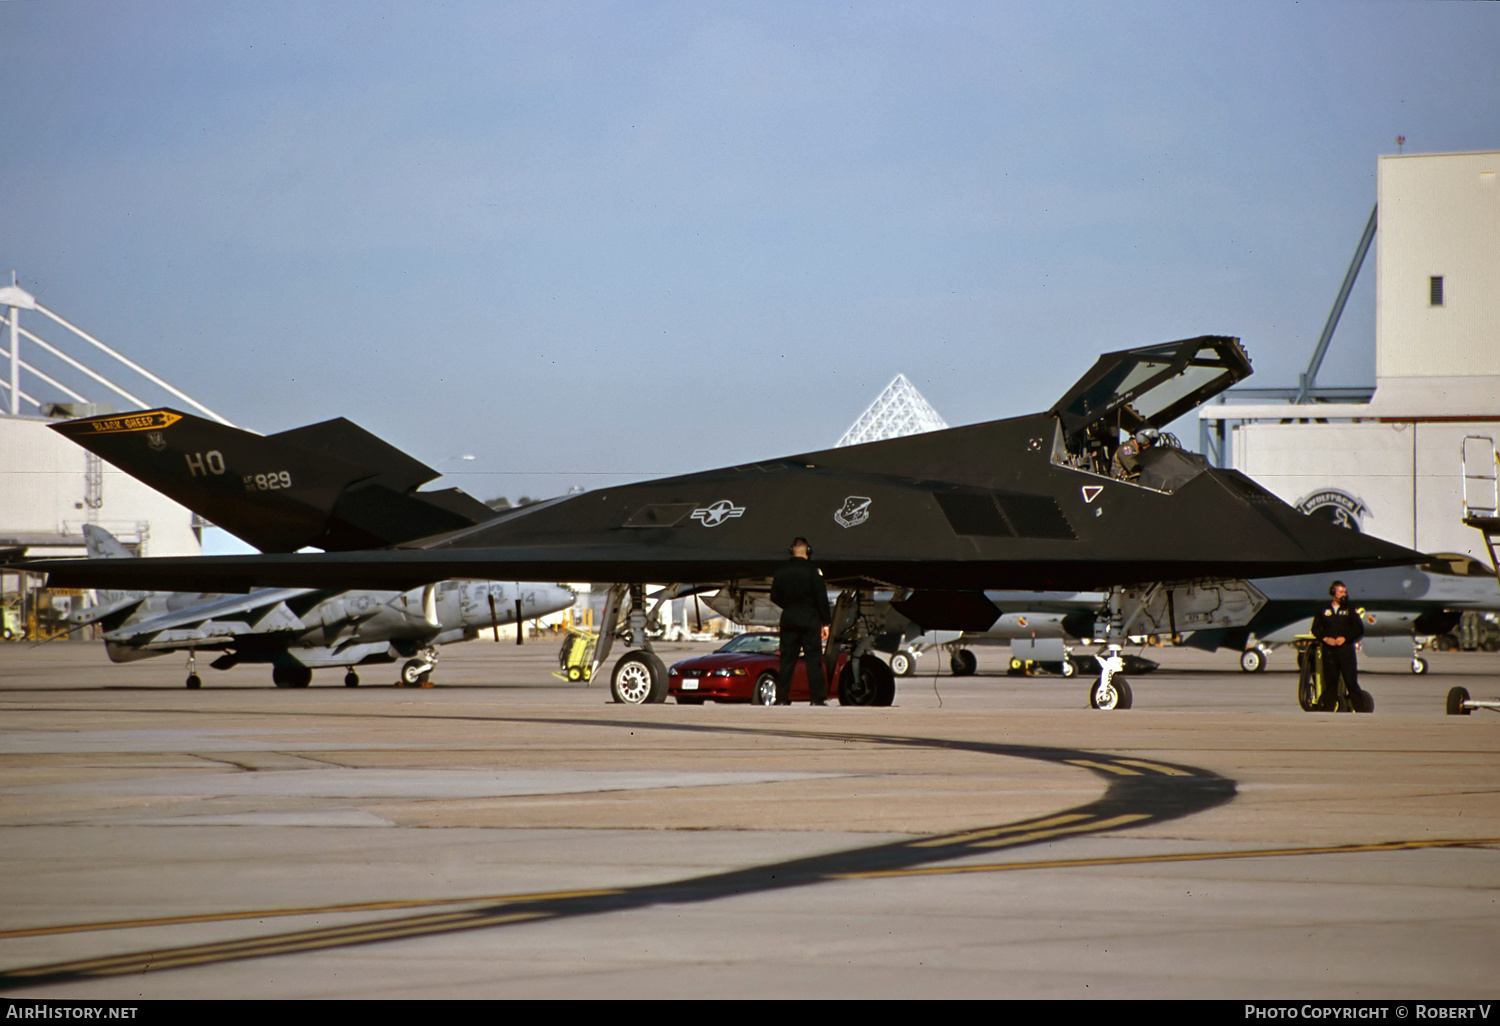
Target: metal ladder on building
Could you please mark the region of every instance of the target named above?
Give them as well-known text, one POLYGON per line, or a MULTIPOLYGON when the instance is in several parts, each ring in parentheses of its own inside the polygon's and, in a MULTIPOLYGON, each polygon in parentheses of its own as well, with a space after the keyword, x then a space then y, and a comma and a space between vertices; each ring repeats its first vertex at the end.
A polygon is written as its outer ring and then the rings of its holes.
MULTIPOLYGON (((1463 523, 1479 530, 1484 537, 1493 569, 1500 573, 1496 558, 1495 538, 1500 532, 1500 465, 1494 439, 1488 436, 1465 436, 1461 441, 1462 507, 1463 523)), ((1469 715, 1475 708, 1500 712, 1500 699, 1472 699, 1466 688, 1460 686, 1450 689, 1445 703, 1448 715, 1469 715)))
POLYGON ((1464 524, 1480 531, 1484 537, 1489 552, 1492 569, 1500 571, 1496 558, 1495 537, 1500 534, 1500 462, 1497 458, 1495 441, 1492 437, 1470 435, 1461 439, 1462 516, 1464 524))

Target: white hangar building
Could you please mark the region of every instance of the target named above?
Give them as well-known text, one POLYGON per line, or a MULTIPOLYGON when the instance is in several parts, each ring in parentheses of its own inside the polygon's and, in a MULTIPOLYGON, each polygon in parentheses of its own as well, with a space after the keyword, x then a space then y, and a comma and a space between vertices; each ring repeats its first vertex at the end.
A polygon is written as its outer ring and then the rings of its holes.
MULTIPOLYGON (((0 553, 8 558, 85 555, 84 523, 98 524, 141 555, 199 555, 201 528, 189 510, 99 459, 47 427, 56 420, 114 410, 114 403, 141 409, 147 403, 135 393, 164 392, 174 402, 222 418, 49 309, 13 283, 0 289, 0 444, 0 553)), ((46 636, 80 595, 40 591, 41 577, 0 570, 0 637, 46 636)))
POLYGON ((1464 552, 1488 564, 1483 536, 1463 523, 1466 457, 1469 506, 1493 504, 1496 468, 1493 444, 1500 436, 1500 151, 1384 156, 1378 160, 1376 266, 1376 387, 1366 402, 1207 406, 1198 415, 1224 439, 1233 465, 1293 505, 1422 552, 1464 552))

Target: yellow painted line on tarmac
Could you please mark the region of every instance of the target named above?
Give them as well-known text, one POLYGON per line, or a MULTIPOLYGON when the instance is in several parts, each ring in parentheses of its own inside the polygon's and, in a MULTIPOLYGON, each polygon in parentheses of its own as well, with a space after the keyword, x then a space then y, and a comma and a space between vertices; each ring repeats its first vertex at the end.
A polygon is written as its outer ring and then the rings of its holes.
POLYGON ((321 915, 467 904, 512 904, 525 902, 605 896, 623 893, 620 889, 590 889, 580 890, 485 896, 400 900, 264 910, 252 910, 165 917, 145 918, 17 929, 0 931, 0 939, 4 939, 97 931, 297 916, 321 915))
POLYGON ((994 827, 958 834, 941 836, 914 842, 911 847, 934 847, 965 843, 1010 833, 1035 830, 1045 827, 1071 823, 1090 818, 1086 813, 1069 813, 1038 820, 998 827, 994 827))
POLYGON ((10 971, 7 975, 18 977, 66 974, 105 976, 171 968, 244 958, 299 952, 350 944, 425 935, 458 926, 497 925, 553 916, 552 912, 523 912, 489 915, 471 912, 462 912, 279 935, 214 944, 207 944, 42 966, 10 971))
POLYGON ((1080 832, 1090 832, 1107 830, 1152 818, 1149 814, 1125 814, 1100 820, 1091 820, 1076 824, 1006 836, 992 840, 976 842, 973 847, 984 848, 1014 846, 1080 832))
POLYGON ((829 879, 857 879, 964 874, 1023 870, 1113 866, 1330 854, 1339 854, 1495 845, 1500 845, 1500 838, 1384 842, 1378 843, 1234 851, 1027 861, 955 866, 927 867, 907 869, 836 874, 830 874, 829 879))
POLYGON ((1194 774, 1178 768, 1148 761, 1135 759, 1120 758, 1115 761, 1121 764, 1137 767, 1172 776, 1194 776, 1194 774))
POLYGON ((1138 776, 1142 775, 1140 771, 1115 764, 1083 759, 1070 759, 1064 760, 1067 764, 1084 768, 1093 769, 1123 776, 1138 776))

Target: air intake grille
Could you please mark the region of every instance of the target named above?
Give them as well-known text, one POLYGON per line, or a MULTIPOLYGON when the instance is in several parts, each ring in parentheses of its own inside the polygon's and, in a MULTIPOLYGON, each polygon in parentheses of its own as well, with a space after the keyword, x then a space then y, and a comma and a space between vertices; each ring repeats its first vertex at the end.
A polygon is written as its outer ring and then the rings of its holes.
POLYGON ((937 492, 934 496, 956 534, 973 536, 1040 538, 1073 540, 1077 537, 1063 512, 1054 499, 1048 496, 1011 493, 969 492, 937 492))

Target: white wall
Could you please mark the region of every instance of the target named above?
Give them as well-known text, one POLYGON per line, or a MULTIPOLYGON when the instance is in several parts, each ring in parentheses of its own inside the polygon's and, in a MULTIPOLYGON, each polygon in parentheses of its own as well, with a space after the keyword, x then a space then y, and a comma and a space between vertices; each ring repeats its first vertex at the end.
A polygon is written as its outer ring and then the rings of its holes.
POLYGON ((1383 156, 1378 160, 1378 192, 1376 360, 1377 378, 1500 375, 1500 173, 1500 152, 1383 156), (1430 305, 1429 278, 1444 277, 1444 304, 1430 305))
MULTIPOLYGON (((23 535, 71 535, 82 545, 81 530, 90 514, 83 504, 86 492, 86 450, 48 429, 46 420, 0 416, 0 537, 23 535)), ((136 542, 141 525, 146 525, 145 555, 199 555, 200 545, 192 529, 192 514, 185 508, 106 463, 103 467, 102 504, 95 522, 126 541, 136 542)), ((31 556, 83 552, 77 549, 32 549, 31 556)))
POLYGON ((1460 442, 1465 435, 1483 435, 1500 441, 1500 422, 1365 422, 1357 423, 1309 424, 1249 423, 1235 429, 1233 436, 1234 465, 1289 503, 1296 504, 1306 496, 1327 489, 1339 489, 1360 500, 1368 508, 1360 525, 1363 532, 1426 552, 1461 552, 1488 564, 1488 554, 1480 533, 1462 524, 1460 442))

